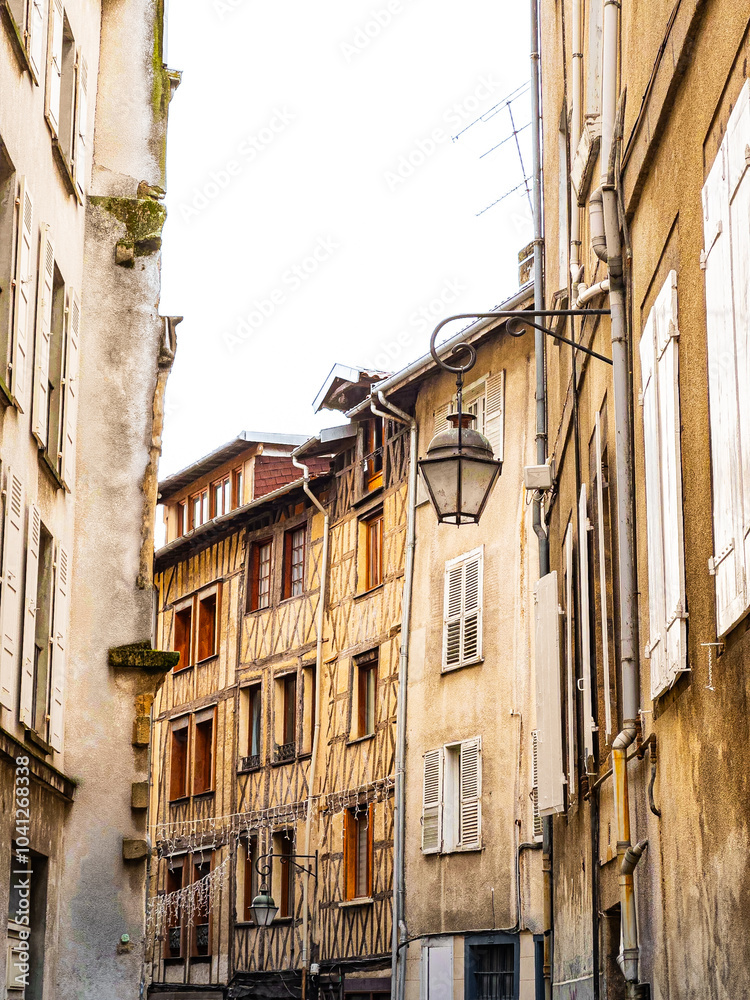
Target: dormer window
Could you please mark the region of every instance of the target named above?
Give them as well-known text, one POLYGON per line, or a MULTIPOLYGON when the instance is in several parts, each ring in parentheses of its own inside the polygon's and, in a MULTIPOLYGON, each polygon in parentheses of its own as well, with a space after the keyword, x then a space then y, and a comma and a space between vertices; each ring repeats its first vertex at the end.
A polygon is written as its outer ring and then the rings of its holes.
POLYGON ((364 492, 371 492, 383 486, 383 422, 381 418, 377 417, 366 422, 363 429, 364 475, 364 492))

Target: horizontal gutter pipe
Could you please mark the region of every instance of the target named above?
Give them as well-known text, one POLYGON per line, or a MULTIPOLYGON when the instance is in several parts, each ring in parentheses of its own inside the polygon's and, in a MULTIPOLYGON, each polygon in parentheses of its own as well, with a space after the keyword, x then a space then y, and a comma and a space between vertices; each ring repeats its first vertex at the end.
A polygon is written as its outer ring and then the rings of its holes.
POLYGON ((575 302, 576 308, 582 308, 590 301, 599 296, 608 293, 610 289, 610 283, 609 279, 605 279, 597 283, 586 288, 579 286, 579 291, 578 296, 575 302))

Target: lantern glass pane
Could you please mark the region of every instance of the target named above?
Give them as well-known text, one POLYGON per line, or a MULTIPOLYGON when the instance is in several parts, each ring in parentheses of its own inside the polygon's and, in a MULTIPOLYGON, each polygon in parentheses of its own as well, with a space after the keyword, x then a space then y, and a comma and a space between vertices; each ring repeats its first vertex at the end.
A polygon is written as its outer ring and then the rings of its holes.
POLYGON ((458 461, 453 457, 426 462, 420 467, 431 498, 439 517, 443 517, 447 514, 456 512, 458 504, 458 461))
POLYGON ((490 490, 497 475, 497 466, 493 463, 462 457, 460 461, 461 469, 461 515, 474 519, 478 518, 490 490))

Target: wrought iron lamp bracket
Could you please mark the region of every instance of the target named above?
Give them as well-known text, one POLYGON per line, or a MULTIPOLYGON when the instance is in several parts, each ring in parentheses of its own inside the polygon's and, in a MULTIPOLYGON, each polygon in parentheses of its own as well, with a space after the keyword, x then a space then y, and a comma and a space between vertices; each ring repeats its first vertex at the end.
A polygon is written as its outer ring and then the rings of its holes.
POLYGON ((261 893, 265 885, 265 880, 271 873, 272 868, 271 863, 273 858, 279 859, 280 863, 291 865, 301 873, 310 875, 317 880, 318 874, 318 851, 313 855, 288 855, 270 852, 268 854, 262 855, 258 858, 255 864, 256 871, 263 880, 264 884, 261 888, 261 893), (308 866, 297 863, 296 858, 304 859, 313 862, 308 866))

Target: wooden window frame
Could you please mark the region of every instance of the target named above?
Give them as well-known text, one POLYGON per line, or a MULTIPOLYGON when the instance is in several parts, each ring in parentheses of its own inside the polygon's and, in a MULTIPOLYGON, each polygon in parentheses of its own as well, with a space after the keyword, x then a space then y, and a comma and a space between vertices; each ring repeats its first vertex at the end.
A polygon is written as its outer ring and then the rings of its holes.
POLYGON ((211 519, 229 513, 233 508, 233 490, 232 473, 228 473, 218 479, 211 482, 209 489, 209 511, 211 519), (218 487, 221 491, 222 495, 222 509, 219 513, 216 501, 216 491, 218 487), (227 493, 228 492, 228 507, 226 509, 227 493))
POLYGON ((209 487, 206 486, 201 489, 189 495, 187 502, 188 506, 188 511, 189 529, 193 530, 201 526, 210 520, 210 494, 209 487), (194 501, 199 498, 201 511, 199 523, 195 523, 194 512, 194 501))
POLYGON ((247 582, 246 613, 268 610, 272 607, 273 597, 273 536, 267 536, 250 543, 247 567, 247 582), (267 545, 269 549, 268 590, 268 600, 266 604, 260 605, 260 553, 267 545))
POLYGON ((283 692, 282 711, 283 715, 282 730, 284 744, 292 743, 297 744, 297 714, 298 677, 296 671, 286 674, 281 678, 283 692))
POLYGON ((373 848, 374 806, 371 802, 365 810, 347 809, 344 814, 344 897, 345 901, 364 900, 372 898, 373 884, 373 848), (359 857, 359 840, 360 824, 363 818, 367 822, 366 890, 365 894, 357 893, 357 876, 359 857))
MULTIPOLYGON (((163 957, 165 961, 183 961, 186 957, 186 926, 184 922, 185 916, 184 908, 181 904, 175 916, 177 922, 168 924, 163 946, 163 957), (170 947, 170 930, 175 927, 180 927, 180 945, 178 954, 172 954, 170 947)), ((165 892, 169 894, 185 887, 185 875, 190 866, 190 857, 187 853, 174 858, 167 859, 167 865, 165 881, 165 892), (180 871, 180 878, 172 880, 176 883, 170 887, 170 878, 176 874, 177 867, 180 871)))
POLYGON ((169 802, 179 802, 188 798, 190 794, 191 729, 190 715, 184 715, 170 721, 170 763, 169 802), (185 733, 184 770, 182 777, 182 784, 176 789, 175 770, 175 745, 178 733, 185 733), (174 793, 181 789, 181 794, 174 793))
POLYGON ((183 537, 187 530, 188 518, 188 500, 183 500, 178 502, 174 505, 175 519, 176 523, 175 528, 175 538, 183 537))
POLYGON ((355 657, 354 662, 357 673, 356 681, 357 703, 357 738, 374 735, 377 727, 378 690, 379 672, 379 649, 374 649, 355 657), (372 710, 372 729, 368 725, 368 683, 370 674, 374 675, 372 695, 373 699, 372 710))
MULTIPOLYGON (((188 929, 190 959, 210 959, 212 955, 213 917, 210 895, 207 902, 207 915, 208 933, 207 951, 203 952, 198 951, 197 935, 199 923, 197 909, 192 922, 188 929)), ((189 856, 191 882, 187 884, 194 884, 200 879, 196 877, 198 868, 208 864, 209 874, 214 868, 214 853, 210 850, 206 855, 198 852, 189 856)))
POLYGON ((232 479, 232 509, 236 509, 243 506, 244 480, 244 473, 242 465, 232 471, 231 475, 232 479))
POLYGON ((385 454, 385 429, 383 417, 373 417, 363 423, 362 439, 363 443, 363 492, 367 494, 381 488, 384 484, 385 454))
POLYGON ((256 925, 253 917, 251 908, 252 902, 257 894, 259 885, 259 877, 254 865, 258 857, 259 843, 257 834, 240 838, 239 844, 244 856, 238 849, 238 871, 241 863, 243 867, 242 900, 242 916, 238 923, 256 925))
POLYGON ((246 743, 247 757, 257 756, 262 759, 262 740, 263 718, 262 689, 262 682, 258 681, 257 683, 251 684, 244 689, 247 693, 247 739, 246 743), (256 696, 258 700, 257 735, 257 753, 253 754, 253 709, 256 696))
POLYGON ((192 747, 192 759, 191 776, 192 796, 198 796, 211 794, 215 793, 216 775, 217 719, 216 704, 193 713, 192 719, 193 732, 192 747), (198 729, 208 724, 209 722, 211 726, 211 741, 208 747, 209 759, 208 783, 203 787, 197 784, 199 765, 199 740, 198 729))
POLYGON ((195 596, 195 604, 193 616, 193 627, 195 632, 194 647, 194 655, 196 663, 203 663, 217 656, 219 652, 219 631, 221 604, 221 584, 217 583, 198 592, 195 596), (201 635, 203 611, 203 604, 213 598, 214 603, 213 620, 213 641, 212 650, 207 656, 201 656, 201 645, 202 639, 201 635))
POLYGON ((384 535, 384 512, 382 508, 363 520, 365 552, 365 591, 369 591, 381 585, 384 581, 384 549, 383 545, 384 535), (374 551, 374 539, 377 543, 377 551, 374 551))
POLYGON ((283 546, 282 599, 286 600, 295 597, 302 596, 305 592, 305 576, 307 560, 307 522, 303 523, 284 532, 283 546), (298 581, 294 579, 294 572, 297 565, 301 565, 301 577, 298 581), (295 553, 301 551, 302 556, 301 563, 295 563, 295 553), (295 545, 295 539, 301 536, 301 545, 295 545), (294 589, 298 585, 298 589, 294 589))

